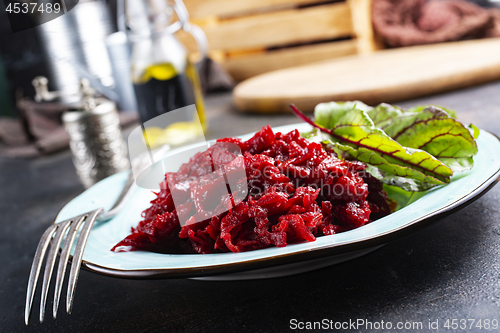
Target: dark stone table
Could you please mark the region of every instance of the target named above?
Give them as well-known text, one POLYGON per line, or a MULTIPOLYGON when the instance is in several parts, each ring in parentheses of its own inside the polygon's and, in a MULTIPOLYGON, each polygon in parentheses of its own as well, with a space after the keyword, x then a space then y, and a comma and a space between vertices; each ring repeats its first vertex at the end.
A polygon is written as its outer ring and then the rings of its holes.
MULTIPOLYGON (((112 278, 85 271, 80 274, 72 316, 66 315, 61 305, 58 319, 54 321, 48 311, 45 323, 38 324, 39 292, 36 297, 30 326, 26 328, 23 318, 27 280, 32 260, 39 238, 63 205, 82 191, 68 151, 32 160, 0 159, 0 332, 240 332, 282 332, 295 327, 293 319, 299 322, 330 320, 337 322, 361 319, 375 323, 422 322, 425 331, 429 331, 428 323, 438 321, 440 331, 448 331, 443 325, 447 319, 500 319, 500 185, 494 188, 470 206, 419 232, 390 243, 378 250, 358 259, 308 273, 276 279, 233 282, 207 282, 184 279, 160 280, 131 280, 112 278)), ((441 105, 456 109, 461 120, 500 135, 500 82, 398 104, 408 106, 420 103, 441 105)), ((299 122, 293 115, 270 115, 238 114, 231 105, 228 93, 210 96, 207 100, 211 137, 231 136, 256 131, 268 123, 275 126, 299 122)), ((483 332, 488 330, 475 328, 471 331, 483 332)))

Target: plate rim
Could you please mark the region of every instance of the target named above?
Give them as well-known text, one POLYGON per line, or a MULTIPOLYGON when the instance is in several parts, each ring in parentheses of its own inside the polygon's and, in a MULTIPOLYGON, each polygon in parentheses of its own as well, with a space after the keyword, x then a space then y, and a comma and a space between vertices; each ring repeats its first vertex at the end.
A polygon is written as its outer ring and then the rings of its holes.
MULTIPOLYGON (((170 268, 150 268, 133 270, 112 268, 96 264, 83 260, 81 266, 89 271, 107 276, 130 279, 159 279, 176 278, 197 277, 219 275, 248 271, 256 269, 265 268, 309 260, 333 256, 381 245, 409 235, 423 229, 469 205, 486 193, 500 181, 500 167, 491 176, 461 198, 425 215, 416 218, 403 225, 376 235, 368 235, 363 239, 353 242, 325 244, 317 248, 300 250, 296 252, 272 255, 261 258, 256 258, 243 261, 205 266, 170 268)), ((500 137, 486 130, 480 131, 488 133, 500 143, 500 137)), ((302 123, 285 125, 286 126, 295 126, 302 123)))

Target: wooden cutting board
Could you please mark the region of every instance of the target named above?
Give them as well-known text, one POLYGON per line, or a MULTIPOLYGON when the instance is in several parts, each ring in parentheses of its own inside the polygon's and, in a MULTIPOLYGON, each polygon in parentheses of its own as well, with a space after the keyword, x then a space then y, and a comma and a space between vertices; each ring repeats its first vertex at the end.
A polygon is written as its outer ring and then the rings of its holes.
POLYGON ((500 38, 455 42, 380 51, 366 55, 354 55, 303 66, 274 71, 251 78, 238 84, 233 93, 234 103, 240 111, 268 112, 289 112, 289 103, 293 103, 305 111, 312 111, 317 103, 331 101, 359 100, 372 105, 382 102, 393 102, 465 87, 500 79, 500 38))

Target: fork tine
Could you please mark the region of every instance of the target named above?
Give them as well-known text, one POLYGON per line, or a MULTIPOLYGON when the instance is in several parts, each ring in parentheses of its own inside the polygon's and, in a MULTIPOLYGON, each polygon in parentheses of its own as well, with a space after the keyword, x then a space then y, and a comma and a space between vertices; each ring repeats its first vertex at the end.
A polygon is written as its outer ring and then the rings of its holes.
POLYGON ((70 314, 71 312, 74 299, 74 294, 79 274, 82 259, 85 248, 86 243, 88 239, 91 229, 98 215, 104 211, 100 208, 89 213, 86 219, 85 224, 83 228, 79 237, 78 241, 73 258, 72 263, 68 284, 68 289, 67 293, 66 306, 67 313, 70 314))
POLYGON ((52 275, 57 255, 57 252, 60 247, 61 243, 70 224, 71 220, 69 220, 56 224, 58 227, 55 235, 52 240, 50 249, 46 259, 44 277, 43 279, 42 290, 40 308, 40 323, 43 323, 45 310, 46 301, 52 275))
POLYGON ((41 268, 46 251, 50 243, 53 234, 58 225, 53 224, 45 231, 41 238, 36 250, 30 273, 28 284, 26 300, 25 313, 25 324, 28 325, 34 297, 36 286, 41 268))
POLYGON ((54 293, 53 312, 53 318, 56 319, 60 298, 62 287, 64 281, 64 277, 69 256, 70 252, 76 236, 77 232, 84 220, 87 214, 83 214, 85 215, 78 216, 72 219, 71 227, 66 237, 61 254, 59 260, 58 269, 56 279, 55 289, 54 293))

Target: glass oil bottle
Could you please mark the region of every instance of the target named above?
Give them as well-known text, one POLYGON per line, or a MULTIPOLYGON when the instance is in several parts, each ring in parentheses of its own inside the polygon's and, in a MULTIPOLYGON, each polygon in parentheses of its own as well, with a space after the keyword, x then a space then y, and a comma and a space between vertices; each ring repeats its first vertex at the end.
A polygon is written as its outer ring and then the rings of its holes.
POLYGON ((201 86, 196 66, 189 60, 187 51, 173 34, 175 25, 170 23, 175 5, 167 0, 126 0, 126 14, 131 31, 133 44, 131 60, 131 75, 137 100, 140 117, 148 146, 154 148, 164 144, 179 145, 192 141, 196 137, 202 136, 207 126, 201 86), (195 108, 183 108, 194 104, 195 108))

